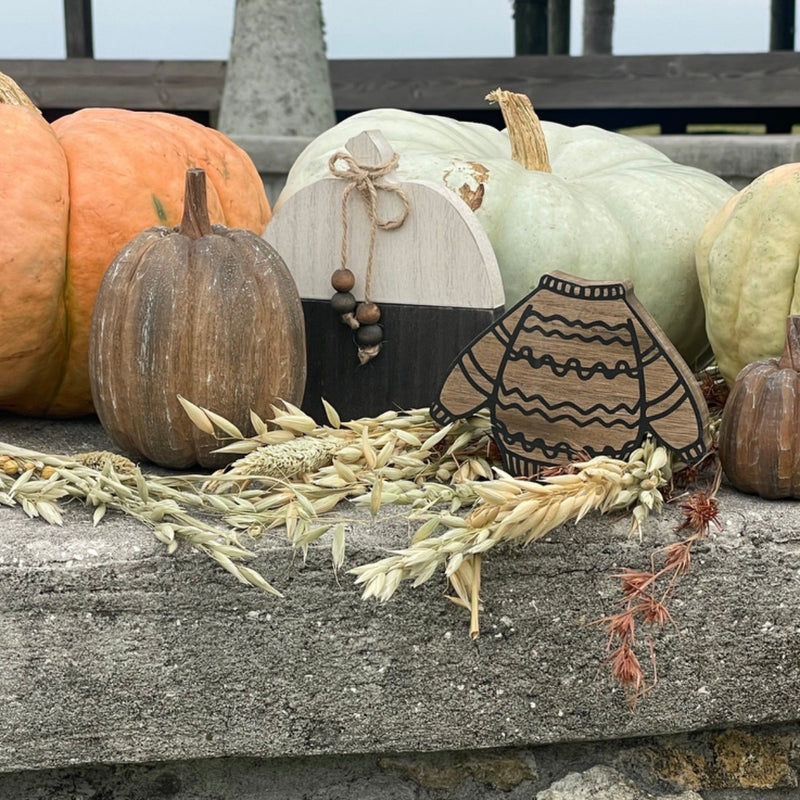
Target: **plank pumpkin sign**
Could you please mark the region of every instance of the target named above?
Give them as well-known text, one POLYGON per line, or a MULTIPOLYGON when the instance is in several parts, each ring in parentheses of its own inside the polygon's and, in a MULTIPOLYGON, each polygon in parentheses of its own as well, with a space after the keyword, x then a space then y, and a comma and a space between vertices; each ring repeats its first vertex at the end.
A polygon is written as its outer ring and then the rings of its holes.
POLYGON ((686 460, 696 460, 709 446, 708 410, 693 374, 664 333, 634 295, 630 281, 589 282, 558 271, 544 274, 535 290, 519 302, 461 352, 430 410, 434 420, 443 424, 486 408, 490 410, 495 440, 502 453, 505 468, 510 474, 533 476, 541 467, 566 464, 580 454, 626 458, 650 435, 686 460))
POLYGON ((302 300, 306 323, 307 379, 303 410, 317 419, 323 418, 323 398, 333 405, 342 418, 373 416, 391 408, 425 407, 461 348, 502 313, 504 298, 501 275, 489 240, 467 203, 442 185, 422 180, 399 180, 396 167, 402 161, 378 130, 369 130, 354 136, 328 160, 328 176, 307 185, 285 201, 267 226, 264 237, 281 255, 295 279, 302 300))

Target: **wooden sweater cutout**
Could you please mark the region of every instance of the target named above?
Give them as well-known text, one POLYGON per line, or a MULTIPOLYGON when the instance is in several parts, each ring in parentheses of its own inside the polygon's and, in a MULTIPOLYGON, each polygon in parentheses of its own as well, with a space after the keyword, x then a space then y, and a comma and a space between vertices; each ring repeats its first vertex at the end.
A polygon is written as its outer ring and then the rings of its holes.
POLYGON ((635 297, 631 282, 588 282, 557 271, 543 275, 537 288, 473 341, 456 360, 430 411, 441 425, 489 407, 495 440, 502 453, 506 471, 514 475, 534 476, 541 467, 566 464, 581 454, 626 458, 650 435, 688 462, 705 454, 710 440, 707 406, 694 375, 654 320, 635 297))

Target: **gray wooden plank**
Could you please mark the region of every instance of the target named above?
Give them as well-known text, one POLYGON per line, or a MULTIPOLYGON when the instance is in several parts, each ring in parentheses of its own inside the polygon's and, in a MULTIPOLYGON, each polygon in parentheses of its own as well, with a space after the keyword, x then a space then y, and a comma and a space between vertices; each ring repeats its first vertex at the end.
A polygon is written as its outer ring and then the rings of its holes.
POLYGON ((90 106, 110 106, 137 109, 172 110, 211 110, 219 107, 225 72, 225 61, 174 61, 68 59, 64 60, 18 60, 0 61, 0 70, 14 78, 40 108, 72 109, 90 106))
MULTIPOLYGON (((335 60, 329 63, 336 110, 351 112, 374 107, 394 107, 422 111, 485 110, 484 94, 498 86, 530 95, 540 111, 567 109, 628 109, 757 108, 796 107, 800 90, 800 52, 773 52, 767 53, 636 56, 521 56, 510 58, 459 59, 335 60)), ((62 60, 0 60, 0 70, 14 77, 41 108, 74 108, 97 105, 173 110, 218 109, 225 73, 225 61, 141 61, 70 59, 62 60)))
POLYGON ((671 108, 796 106, 800 89, 800 52, 733 54, 640 56, 521 56, 513 58, 373 61, 331 61, 331 75, 337 109, 356 109, 388 105, 416 110, 483 108, 483 95, 500 85, 507 90, 527 93, 540 110, 582 108, 671 108))

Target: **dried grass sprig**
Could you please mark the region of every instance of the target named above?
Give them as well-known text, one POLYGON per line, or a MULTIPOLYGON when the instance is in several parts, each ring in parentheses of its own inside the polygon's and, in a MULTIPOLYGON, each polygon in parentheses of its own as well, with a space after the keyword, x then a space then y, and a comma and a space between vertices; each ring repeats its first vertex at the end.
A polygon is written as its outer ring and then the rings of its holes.
POLYGON ((574 464, 565 474, 546 476, 540 483, 514 478, 501 472, 496 480, 472 484, 470 488, 477 498, 475 506, 466 517, 449 514, 431 514, 415 534, 410 545, 376 562, 349 570, 363 587, 362 597, 388 601, 403 581, 412 581, 415 587, 429 580, 441 566, 457 594, 452 600, 471 611, 470 636, 479 635, 478 619, 481 557, 492 547, 505 542, 530 543, 570 520, 580 521, 587 513, 597 511, 601 513, 633 506, 632 530, 638 533, 642 522, 650 512, 661 508, 662 500, 659 489, 667 484, 671 476, 670 458, 666 450, 648 441, 625 461, 601 457, 574 464), (445 530, 435 535, 440 527, 445 530))
POLYGON ((237 531, 214 526, 188 511, 187 508, 203 509, 204 501, 190 490, 177 490, 158 476, 145 475, 129 460, 116 454, 99 451, 71 457, 48 455, 2 443, 0 449, 0 503, 20 506, 29 517, 39 517, 52 524, 61 525, 63 521, 58 501, 74 497, 93 508, 93 523, 97 525, 109 509, 121 512, 147 525, 166 546, 169 553, 175 552, 181 540, 213 559, 240 581, 277 595, 281 594, 260 573, 244 564, 255 555, 239 543, 237 531))
POLYGON ((344 521, 319 520, 345 499, 367 506, 374 515, 383 505, 408 505, 416 509, 447 502, 452 512, 479 499, 470 488, 474 479, 492 477, 492 466, 487 457, 491 442, 488 415, 482 414, 441 428, 431 419, 428 409, 413 409, 407 412, 387 411, 376 417, 342 422, 334 408, 325 403, 329 425, 320 425, 293 404, 272 407, 273 418, 266 422, 253 414, 256 435, 247 438, 210 411, 181 400, 190 417, 207 432, 235 440, 221 450, 246 454, 203 482, 200 493, 216 495, 223 503, 228 495, 241 498, 243 489, 261 492, 248 508, 243 504, 224 517, 226 523, 254 535, 283 526, 290 544, 306 553, 308 546, 333 527, 331 550, 335 566, 341 559, 344 521))
POLYGON ((729 390, 716 365, 710 365, 697 377, 710 413, 711 446, 706 454, 695 463, 675 465, 673 480, 665 492, 668 502, 679 502, 684 518, 675 530, 686 533, 683 539, 658 548, 650 555, 650 570, 622 568, 610 577, 619 582, 621 596, 619 603, 621 610, 595 621, 604 626, 607 636, 605 666, 609 668, 612 679, 623 688, 631 711, 635 710, 638 701, 658 684, 655 644, 655 633, 669 624, 674 624, 669 608, 678 580, 690 571, 693 550, 698 541, 709 536, 712 527, 720 530, 717 495, 722 479, 722 469, 718 457, 718 431, 729 390), (642 641, 646 643, 650 672, 646 672, 636 652, 642 641), (705 483, 706 488, 697 488, 705 483))
POLYGON ((332 520, 328 515, 341 501, 366 496, 374 513, 388 502, 406 503, 417 509, 423 496, 430 504, 446 493, 454 510, 462 502, 451 489, 432 482, 439 480, 458 481, 492 473, 485 455, 490 445, 488 416, 482 415, 442 429, 434 423, 426 409, 397 412, 342 423, 334 409, 326 403, 329 425, 323 427, 290 403, 272 409, 275 418, 267 422, 251 414, 255 435, 249 438, 222 416, 180 399, 194 424, 220 439, 222 450, 244 454, 232 465, 211 475, 146 475, 126 457, 105 451, 55 457, 0 442, 0 495, 0 504, 21 506, 26 513, 57 525, 63 522, 59 501, 76 497, 94 508, 93 520, 96 525, 110 508, 146 523, 172 553, 182 540, 213 559, 242 581, 279 594, 261 575, 243 563, 255 555, 239 541, 244 530, 251 538, 284 526, 290 545, 306 554, 310 545, 330 531, 333 568, 344 566, 346 520, 332 520), (223 525, 211 525, 208 518, 220 518, 223 525))
POLYGON ((107 509, 116 509, 148 524, 172 553, 182 540, 211 557, 240 580, 278 594, 262 576, 242 563, 254 555, 239 542, 243 530, 252 537, 283 527, 290 545, 305 555, 311 545, 330 533, 332 562, 337 570, 344 565, 346 519, 333 519, 329 513, 345 499, 368 507, 374 516, 385 505, 410 506, 410 518, 423 521, 409 546, 378 562, 351 569, 365 596, 388 600, 404 580, 418 585, 432 577, 441 566, 454 591, 453 601, 470 610, 472 635, 477 635, 482 554, 502 542, 529 543, 571 519, 578 521, 589 512, 633 507, 631 529, 636 533, 647 515, 662 505, 661 489, 670 479, 671 464, 666 450, 648 442, 626 461, 600 457, 574 464, 560 474, 549 474, 540 482, 516 479, 498 470, 486 413, 439 428, 426 409, 386 412, 378 416, 342 422, 334 409, 326 404, 329 425, 320 425, 291 403, 272 408, 273 418, 267 422, 252 414, 255 435, 248 437, 221 416, 181 399, 194 424, 219 438, 224 450, 242 457, 212 475, 145 475, 125 458, 105 452, 71 458, 48 456, 0 444, 10 458, 33 458, 33 466, 8 477, 8 486, 0 485, 0 503, 21 503, 28 513, 59 521, 58 499, 76 496, 95 507, 94 520, 97 524, 107 509), (224 526, 211 525, 206 516, 220 517, 224 526), (54 472, 45 480, 45 468, 54 472))
POLYGON ((595 621, 604 626, 607 635, 606 656, 602 665, 608 666, 612 679, 624 689, 630 710, 635 709, 639 700, 658 684, 654 632, 674 622, 668 607, 679 579, 689 571, 692 561, 692 551, 697 543, 708 536, 712 527, 721 530, 716 497, 721 481, 722 471, 718 462, 711 483, 706 489, 696 489, 683 499, 680 505, 684 520, 676 527, 678 532, 687 532, 683 539, 658 548, 651 554, 649 570, 621 569, 611 576, 619 582, 621 597, 619 604, 622 610, 595 621), (649 656, 650 672, 648 677, 637 655, 637 636, 645 641, 649 656))

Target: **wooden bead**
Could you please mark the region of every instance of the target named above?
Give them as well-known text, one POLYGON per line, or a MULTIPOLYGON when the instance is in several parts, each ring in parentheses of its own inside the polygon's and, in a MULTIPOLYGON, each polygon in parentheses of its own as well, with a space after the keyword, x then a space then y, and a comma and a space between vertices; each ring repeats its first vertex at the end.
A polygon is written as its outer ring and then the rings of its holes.
POLYGON ((353 288, 355 284, 355 277, 353 272, 347 268, 341 268, 334 271, 331 278, 331 286, 338 292, 350 292, 353 288))
POLYGON ((356 331, 356 339, 359 345, 367 347, 379 344, 383 339, 383 330, 380 325, 374 324, 362 326, 356 331))
POLYGON ((381 316, 381 312, 380 308, 376 303, 370 302, 363 302, 358 305, 356 312, 356 319, 363 325, 373 325, 377 323, 381 316))
POLYGON ((353 295, 349 292, 338 292, 331 297, 331 306, 336 314, 343 314, 351 312, 356 308, 356 301, 353 295))

